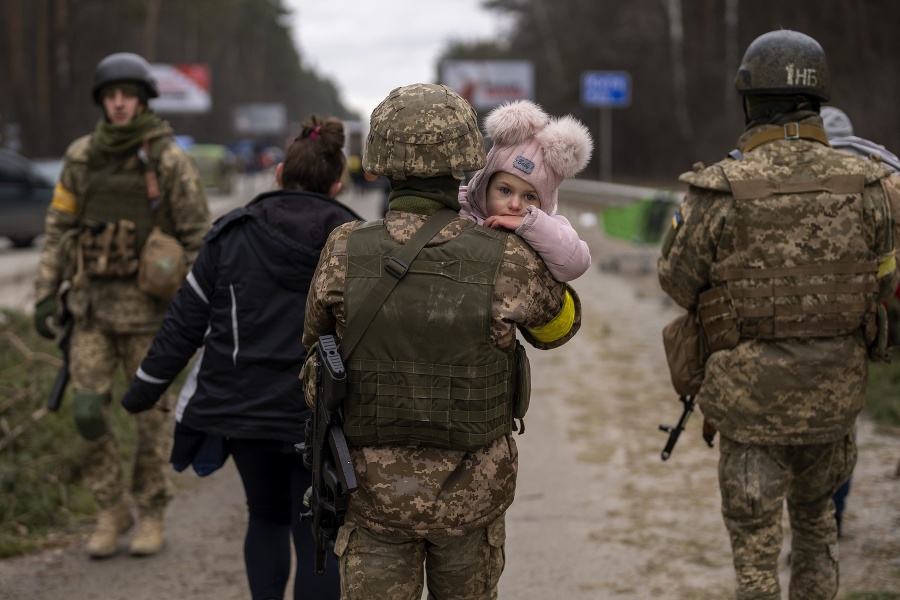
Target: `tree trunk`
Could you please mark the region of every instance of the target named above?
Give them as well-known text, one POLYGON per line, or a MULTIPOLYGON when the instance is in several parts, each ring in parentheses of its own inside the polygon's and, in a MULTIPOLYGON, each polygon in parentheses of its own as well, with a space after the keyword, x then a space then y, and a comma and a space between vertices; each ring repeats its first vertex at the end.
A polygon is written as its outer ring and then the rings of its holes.
POLYGON ((729 122, 734 121, 737 116, 737 104, 735 96, 734 76, 739 66, 740 57, 739 52, 738 28, 739 0, 725 0, 724 5, 725 10, 724 21, 725 25, 724 29, 725 59, 724 65, 725 73, 723 79, 725 83, 723 91, 723 113, 729 122))
POLYGON ((48 0, 35 0, 36 13, 35 26, 35 75, 37 120, 36 124, 37 133, 36 140, 39 147, 32 150, 44 155, 48 153, 47 141, 50 133, 53 129, 53 122, 51 104, 51 82, 49 52, 50 45, 48 29, 49 25, 48 0))
POLYGON ((146 15, 146 19, 144 24, 143 43, 143 56, 147 61, 152 63, 156 61, 156 46, 162 0, 147 0, 146 15))
POLYGON ((7 29, 6 36, 6 49, 8 53, 8 67, 9 79, 7 83, 12 101, 12 115, 4 115, 4 144, 15 150, 21 150, 21 139, 16 127, 21 130, 23 119, 25 115, 28 94, 25 88, 23 33, 23 0, 5 0, 7 29))
POLYGON ((682 9, 681 0, 664 0, 669 23, 669 30, 670 52, 672 59, 673 96, 675 118, 680 137, 685 144, 690 144, 693 140, 693 134, 687 104, 687 92, 686 69, 684 59, 684 33, 682 19, 682 9))

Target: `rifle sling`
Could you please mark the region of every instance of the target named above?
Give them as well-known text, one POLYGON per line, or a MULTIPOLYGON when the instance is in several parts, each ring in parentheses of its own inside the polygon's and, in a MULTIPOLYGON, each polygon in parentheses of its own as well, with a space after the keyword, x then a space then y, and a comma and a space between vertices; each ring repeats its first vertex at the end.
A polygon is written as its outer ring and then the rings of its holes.
POLYGON ((389 257, 384 267, 384 272, 366 297, 354 319, 349 320, 340 347, 340 353, 345 364, 371 322, 394 288, 406 273, 418 254, 436 234, 460 215, 447 208, 442 208, 427 219, 421 228, 417 230, 407 242, 401 246, 395 254, 389 257))

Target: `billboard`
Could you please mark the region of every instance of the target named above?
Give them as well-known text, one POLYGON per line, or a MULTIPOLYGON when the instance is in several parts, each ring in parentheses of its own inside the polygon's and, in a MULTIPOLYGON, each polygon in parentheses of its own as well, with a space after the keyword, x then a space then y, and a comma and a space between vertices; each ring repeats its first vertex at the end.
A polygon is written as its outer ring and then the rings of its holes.
POLYGON ((158 113, 208 113, 211 109, 210 80, 210 67, 205 64, 166 64, 159 63, 151 65, 152 74, 156 80, 160 97, 149 100, 149 106, 158 113))
POLYGON ((285 105, 278 103, 252 103, 235 106, 233 110, 234 121, 233 122, 234 130, 240 135, 257 135, 282 136, 286 130, 287 124, 287 113, 285 105))
POLYGON ((479 112, 490 110, 502 103, 520 99, 534 99, 534 65, 529 61, 477 60, 446 60, 441 63, 441 82, 453 89, 469 102, 479 112))

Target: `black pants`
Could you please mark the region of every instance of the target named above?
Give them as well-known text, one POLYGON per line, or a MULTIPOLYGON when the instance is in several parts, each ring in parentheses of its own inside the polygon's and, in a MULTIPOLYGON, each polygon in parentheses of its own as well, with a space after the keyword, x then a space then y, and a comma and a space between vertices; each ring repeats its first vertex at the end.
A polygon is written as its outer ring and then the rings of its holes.
POLYGON ((283 599, 291 567, 290 541, 292 537, 297 559, 297 566, 294 584, 294 600, 337 600, 340 596, 338 568, 334 555, 329 551, 324 575, 316 574, 314 566, 314 544, 309 521, 300 523, 299 515, 306 510, 302 503, 304 494, 311 482, 311 473, 303 466, 302 457, 293 451, 289 444, 267 440, 245 440, 229 439, 228 444, 243 483, 248 505, 249 521, 244 547, 246 571, 253 600, 283 599))

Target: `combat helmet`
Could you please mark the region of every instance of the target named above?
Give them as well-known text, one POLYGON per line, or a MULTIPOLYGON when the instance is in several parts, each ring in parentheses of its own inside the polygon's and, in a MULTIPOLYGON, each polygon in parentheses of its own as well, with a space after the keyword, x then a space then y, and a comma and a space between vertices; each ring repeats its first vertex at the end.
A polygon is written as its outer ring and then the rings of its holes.
POLYGON ((817 41, 802 33, 790 30, 777 30, 759 36, 748 46, 735 78, 735 89, 742 95, 801 95, 810 96, 826 102, 830 99, 830 78, 825 53, 817 41))
POLYGON ((450 175, 461 181, 465 176, 465 172, 479 170, 485 165, 485 150, 475 111, 470 104, 449 87, 436 84, 414 84, 394 89, 372 112, 369 132, 362 162, 363 170, 374 175, 382 175, 392 179, 403 180, 409 177, 426 178, 450 175))
POLYGON ((96 104, 102 105, 101 93, 103 88, 112 83, 124 82, 136 83, 144 89, 140 99, 145 103, 150 98, 155 98, 159 95, 155 78, 153 77, 150 64, 141 56, 133 53, 123 52, 109 55, 102 59, 95 68, 92 96, 96 104))

